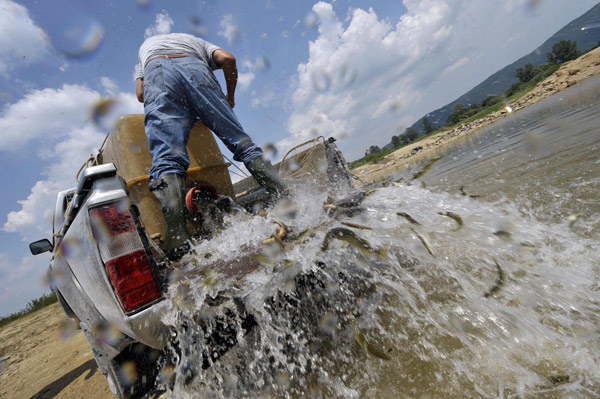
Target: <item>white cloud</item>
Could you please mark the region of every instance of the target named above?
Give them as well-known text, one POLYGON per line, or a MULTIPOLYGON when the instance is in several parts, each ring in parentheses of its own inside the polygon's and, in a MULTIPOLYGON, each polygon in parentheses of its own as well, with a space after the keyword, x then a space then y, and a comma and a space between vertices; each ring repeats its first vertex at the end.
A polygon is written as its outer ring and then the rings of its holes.
POLYGON ((253 90, 251 94, 252 97, 250 102, 251 108, 266 108, 274 105, 275 102, 278 98, 275 93, 274 89, 265 89, 258 92, 253 90))
POLYGON ((561 0, 548 0, 540 4, 534 16, 530 11, 531 1, 521 0, 474 2, 467 0, 403 0, 407 12, 396 21, 379 17, 374 9, 353 9, 343 22, 335 12, 332 5, 321 0, 312 7, 318 26, 318 37, 309 43, 309 57, 306 63, 300 64, 293 87, 293 112, 288 121, 289 136, 278 144, 284 147, 312 138, 316 134, 347 137, 339 143, 350 159, 360 156, 369 144, 385 145, 392 136, 401 133, 397 128, 414 123, 415 119, 457 98, 496 71, 531 51, 561 27, 594 5, 595 1, 585 0, 566 11, 561 0), (511 36, 519 37, 519 40, 510 40, 511 36))
POLYGON ((0 302, 3 306, 0 310, 0 315, 7 315, 23 309, 30 300, 50 291, 44 280, 48 265, 49 254, 41 255, 37 257, 29 256, 22 258, 21 261, 15 261, 6 254, 0 254, 0 302))
MULTIPOLYGON (((80 166, 91 153, 100 146, 107 131, 107 127, 99 126, 89 120, 92 109, 101 97, 99 93, 84 86, 74 85, 65 85, 59 89, 48 89, 33 91, 20 101, 7 107, 0 121, 2 136, 0 143, 0 151, 17 151, 23 148, 35 148, 31 153, 46 164, 42 172, 44 179, 34 184, 29 195, 26 199, 19 201, 20 209, 9 213, 3 227, 4 232, 16 232, 25 240, 32 240, 39 236, 47 233, 50 228, 55 199, 58 192, 75 185, 75 175, 80 166)), ((132 93, 118 93, 113 98, 115 102, 107 120, 114 120, 120 115, 127 113, 143 113, 143 108, 132 93)))
POLYGON ((29 92, 25 97, 16 103, 10 105, 5 108, 0 119, 0 151, 13 151, 21 149, 27 144, 35 140, 55 140, 63 136, 71 129, 84 126, 88 122, 91 104, 100 99, 99 93, 81 85, 64 85, 59 89, 48 88, 29 92))
POLYGON ((220 30, 218 31, 218 35, 227 38, 229 45, 241 39, 241 32, 238 25, 236 23, 234 18, 232 14, 227 14, 222 17, 220 24, 220 30))
POLYGON ((454 71, 460 68, 466 64, 470 61, 469 57, 463 57, 454 63, 450 65, 443 70, 442 75, 445 75, 454 71))
POLYGON ((107 94, 113 95, 118 91, 118 87, 115 81, 105 76, 101 77, 100 82, 106 91, 107 94))
POLYGON ((0 0, 0 73, 5 73, 21 64, 35 62, 42 60, 48 54, 50 49, 47 37, 44 31, 35 24, 30 17, 28 9, 21 5, 9 0, 0 0))
POLYGON ((251 72, 247 72, 243 73, 240 72, 238 75, 238 84, 239 90, 243 92, 244 91, 248 88, 256 76, 255 73, 251 72))
POLYGON ((163 34, 167 34, 171 32, 171 29, 174 23, 173 19, 169 15, 167 11, 163 10, 162 13, 156 14, 155 21, 154 25, 151 26, 146 29, 144 36, 146 39, 152 36, 163 34))

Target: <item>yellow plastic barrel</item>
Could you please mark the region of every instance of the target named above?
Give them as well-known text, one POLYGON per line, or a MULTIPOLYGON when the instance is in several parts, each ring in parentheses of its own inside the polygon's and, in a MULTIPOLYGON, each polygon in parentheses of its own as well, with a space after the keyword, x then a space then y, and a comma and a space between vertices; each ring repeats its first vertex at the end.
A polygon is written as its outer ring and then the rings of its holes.
MULTIPOLYGON (((123 116, 118 122, 106 141, 101 159, 102 163, 112 163, 116 166, 118 175, 124 179, 127 184, 131 200, 139 208, 142 222, 149 236, 159 233, 164 238, 166 226, 158 201, 148 188, 148 174, 152 164, 147 138, 145 134, 143 113, 123 116)), ((196 185, 200 182, 208 182, 216 188, 219 194, 230 196, 234 195, 233 188, 228 170, 229 163, 225 163, 220 150, 211 131, 203 124, 199 122, 192 129, 187 147, 190 163, 186 185, 188 189, 196 185)))

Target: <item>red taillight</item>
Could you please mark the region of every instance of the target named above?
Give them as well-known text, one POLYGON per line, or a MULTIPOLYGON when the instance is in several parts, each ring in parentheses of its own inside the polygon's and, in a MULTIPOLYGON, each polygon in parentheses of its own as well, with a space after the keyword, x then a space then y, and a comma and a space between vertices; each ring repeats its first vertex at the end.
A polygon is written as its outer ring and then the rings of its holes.
POLYGON ((90 219, 94 236, 97 240, 101 256, 117 296, 126 312, 131 312, 161 297, 161 292, 153 274, 151 264, 137 231, 132 217, 127 207, 123 207, 118 203, 113 203, 90 209, 90 219))

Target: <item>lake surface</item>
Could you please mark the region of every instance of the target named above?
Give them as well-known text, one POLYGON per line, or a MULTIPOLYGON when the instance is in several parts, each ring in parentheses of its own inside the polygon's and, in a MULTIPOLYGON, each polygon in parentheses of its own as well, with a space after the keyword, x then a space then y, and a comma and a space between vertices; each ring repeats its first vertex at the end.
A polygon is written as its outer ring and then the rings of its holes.
POLYGON ((225 278, 203 277, 175 285, 170 292, 173 305, 167 321, 189 346, 181 355, 183 364, 197 360, 200 352, 208 349, 195 338, 185 339, 192 329, 179 316, 198 308, 210 297, 223 291, 255 298, 246 305, 256 316, 260 335, 253 340, 240 335, 238 356, 225 359, 185 381, 182 365, 171 398, 210 397, 416 398, 600 398, 600 254, 600 79, 592 79, 517 113, 456 143, 422 178, 410 180, 421 165, 394 176, 395 182, 369 193, 357 213, 328 215, 322 204, 328 200, 325 193, 299 191, 291 204, 277 207, 266 216, 237 215, 228 220, 230 225, 212 240, 199 243, 195 268, 210 268, 210 258, 233 262, 246 255, 249 248, 263 248, 261 268, 235 287, 225 278), (297 232, 315 228, 286 251, 271 251, 261 243, 274 232, 278 220, 297 232))

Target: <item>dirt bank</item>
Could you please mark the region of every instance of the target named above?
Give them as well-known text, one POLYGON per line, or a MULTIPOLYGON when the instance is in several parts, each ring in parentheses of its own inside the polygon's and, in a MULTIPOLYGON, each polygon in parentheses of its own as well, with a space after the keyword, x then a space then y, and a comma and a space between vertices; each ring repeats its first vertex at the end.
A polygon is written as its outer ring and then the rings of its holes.
MULTIPOLYGON (((7 399, 40 398, 78 399, 82 398, 105 399, 115 398, 110 392, 106 381, 98 369, 82 332, 68 328, 68 320, 57 303, 0 329, 0 357, 11 356, 8 360, 0 363, 0 398, 7 399)), ((433 156, 461 138, 508 115, 507 110, 502 110, 477 121, 471 122, 433 136, 398 150, 382 159, 376 164, 369 164, 353 170, 364 182, 381 180, 406 166, 433 156), (418 151, 413 151, 418 147, 423 147, 418 151)), ((535 89, 511 105, 514 112, 592 76, 600 74, 600 49, 596 49, 574 61, 567 63, 535 89)))
MULTIPOLYGON (((362 183, 367 184, 385 179, 404 168, 420 161, 434 157, 436 154, 443 153, 449 145, 453 145, 470 134, 499 120, 509 115, 508 109, 501 109, 481 119, 460 125, 450 130, 441 132, 422 140, 403 147, 373 163, 366 164, 353 170, 354 174, 359 177, 362 183)), ((600 48, 596 48, 575 60, 564 64, 553 74, 528 93, 510 105, 513 113, 591 77, 600 74, 600 48)))
POLYGON ((28 398, 45 399, 57 398, 66 399, 114 399, 103 376, 97 367, 90 349, 82 332, 74 329, 64 314, 60 305, 56 303, 10 324, 0 330, 0 357, 11 356, 8 360, 0 363, 0 399, 24 399, 28 398))

